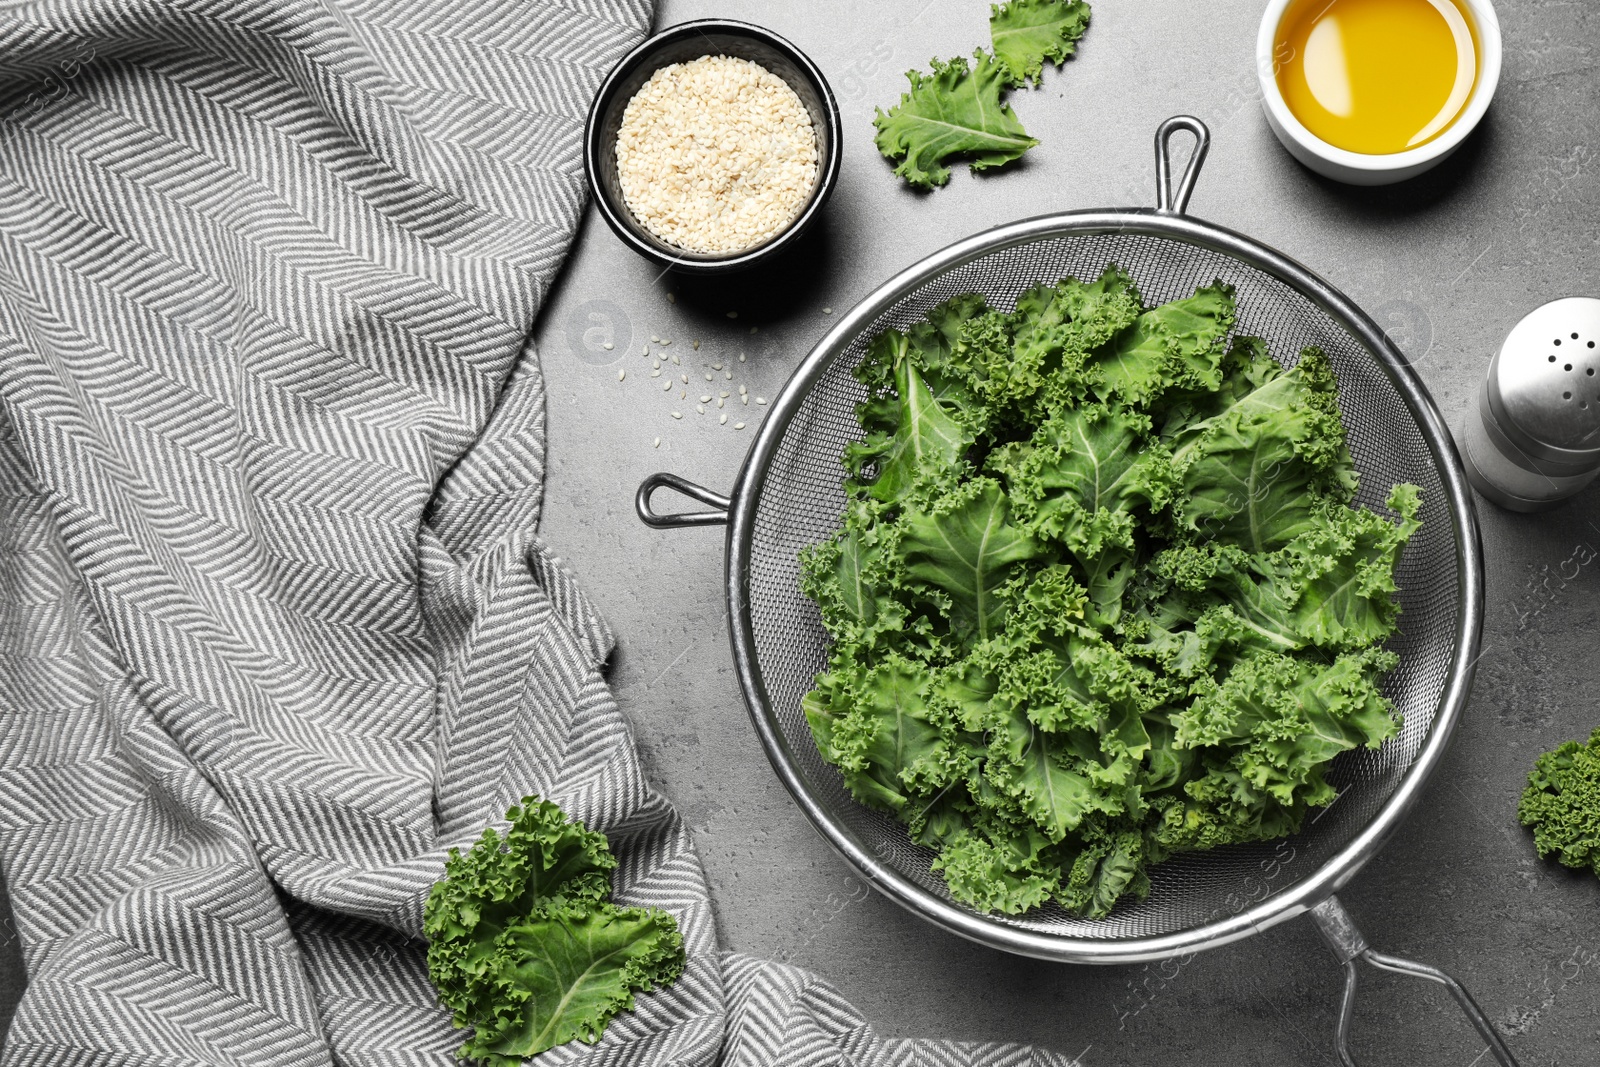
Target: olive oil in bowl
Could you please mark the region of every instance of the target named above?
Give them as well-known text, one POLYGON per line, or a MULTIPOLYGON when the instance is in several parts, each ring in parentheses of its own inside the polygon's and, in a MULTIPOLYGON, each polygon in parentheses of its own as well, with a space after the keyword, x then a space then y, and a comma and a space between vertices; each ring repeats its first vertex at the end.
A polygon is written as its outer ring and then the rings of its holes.
POLYGON ((1289 111, 1316 137, 1335 147, 1362 154, 1382 155, 1404 152, 1428 143, 1447 130, 1466 108, 1479 75, 1480 45, 1471 17, 1453 0, 1292 0, 1277 28, 1276 79, 1289 111))

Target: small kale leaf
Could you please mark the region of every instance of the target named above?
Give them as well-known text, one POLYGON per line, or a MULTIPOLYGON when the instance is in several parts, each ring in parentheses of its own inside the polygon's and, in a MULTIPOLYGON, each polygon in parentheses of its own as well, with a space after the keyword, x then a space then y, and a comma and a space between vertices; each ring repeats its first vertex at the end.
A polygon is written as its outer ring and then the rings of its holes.
POLYGON ((895 396, 869 399, 858 414, 876 430, 865 439, 847 447, 846 460, 869 495, 890 505, 904 499, 921 478, 933 476, 957 464, 971 445, 974 437, 958 416, 947 410, 929 387, 911 355, 911 339, 893 330, 882 335, 890 348, 895 396), (869 482, 865 477, 868 466, 876 467, 876 475, 869 482))
POLYGON ((1020 86, 1029 82, 1039 83, 1046 59, 1059 65, 1075 52, 1076 44, 1088 28, 1091 8, 1084 0, 1012 0, 1008 4, 992 6, 990 24, 992 45, 998 62, 1004 67, 1012 84, 1020 86))
POLYGON ((1221 366, 1227 351, 1224 341, 1236 318, 1232 287, 1218 282, 1189 296, 1145 311, 1135 322, 1100 353, 1098 365, 1100 376, 1098 391, 1103 398, 1117 397, 1129 405, 1144 406, 1168 390, 1217 390, 1221 384, 1221 366))
POLYGON ((994 479, 978 478, 952 490, 932 509, 907 513, 900 545, 909 573, 948 594, 954 623, 982 639, 1000 631, 1008 606, 999 589, 1016 564, 1046 554, 1042 545, 1010 521, 1009 510, 1002 487, 994 479))
POLYGON ((1028 135, 1009 105, 1000 98, 1008 83, 1005 68, 980 48, 971 66, 960 57, 944 62, 933 60, 931 76, 915 70, 906 72, 911 88, 889 112, 879 109, 875 122, 877 147, 887 159, 898 162, 894 172, 915 187, 929 189, 946 184, 951 174, 946 161, 961 157, 974 172, 1001 166, 1017 159, 1039 142, 1028 135))
POLYGON ((424 931, 429 939, 428 970, 442 1003, 452 1010, 454 1026, 474 1030, 457 1054, 494 1067, 517 1067, 527 1058, 574 1039, 593 1044, 615 1014, 634 1008, 634 993, 674 982, 684 967, 683 941, 672 916, 657 909, 619 907, 611 903, 610 876, 617 864, 604 836, 568 819, 557 805, 531 796, 506 813, 511 825, 503 836, 491 826, 467 853, 451 849, 443 879, 432 888, 424 910, 424 931))
POLYGON ((1600 730, 1596 730, 1586 743, 1568 741, 1537 758, 1518 808, 1519 821, 1533 829, 1535 846, 1541 858, 1554 854, 1564 866, 1600 874, 1600 730))
POLYGON ((1176 511, 1181 528, 1205 539, 1234 539, 1247 551, 1262 552, 1277 548, 1314 527, 1327 501, 1342 506, 1353 494, 1356 481, 1337 402, 1338 384, 1326 355, 1311 347, 1292 371, 1273 377, 1213 417, 1195 425, 1183 434, 1173 454, 1185 489, 1176 511))

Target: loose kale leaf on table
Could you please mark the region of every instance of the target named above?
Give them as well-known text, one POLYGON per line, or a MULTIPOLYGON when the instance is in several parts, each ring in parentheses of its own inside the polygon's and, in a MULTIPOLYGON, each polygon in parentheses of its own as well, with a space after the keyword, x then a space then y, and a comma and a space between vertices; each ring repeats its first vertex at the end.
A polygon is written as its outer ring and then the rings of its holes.
POLYGON ((1090 7, 1084 0, 1011 0, 1009 4, 992 6, 990 23, 992 43, 997 61, 1004 67, 1012 85, 1021 85, 1040 80, 1045 59, 1060 64, 1075 52, 1075 45, 1089 27, 1090 7))
POLYGON ((428 969, 441 1001, 454 1012, 454 1025, 475 1029, 458 1054, 495 1067, 515 1067, 526 1058, 575 1039, 594 1044, 615 1014, 634 1008, 634 993, 674 982, 684 966, 683 940, 671 915, 656 909, 621 907, 611 903, 611 874, 617 864, 604 835, 569 821, 557 805, 530 796, 507 813, 512 824, 503 836, 490 827, 466 855, 452 848, 443 879, 434 885, 425 908, 424 931, 429 939, 428 969))
POLYGON ((971 67, 964 58, 932 62, 932 75, 908 70, 911 89, 888 113, 879 108, 875 122, 877 147, 886 159, 896 163, 895 173, 914 186, 927 189, 945 185, 949 179, 948 161, 963 158, 975 172, 1005 165, 1017 159, 1039 142, 1029 136, 1002 96, 1008 90, 1040 80, 1046 59, 1059 65, 1072 55, 1090 20, 1090 6, 1083 0, 1013 0, 1002 6, 991 6, 990 31, 993 53, 978 48, 971 67))
POLYGON ((1600 875, 1600 729, 1595 730, 1586 743, 1571 740, 1538 757, 1517 810, 1521 823, 1533 829, 1536 849, 1541 857, 1556 856, 1563 865, 1600 875))
POLYGON ((906 72, 911 88, 889 112, 879 110, 874 123, 877 129, 876 144, 885 157, 898 163, 894 172, 913 185, 927 189, 946 184, 951 176, 946 163, 953 158, 963 158, 974 172, 989 169, 1015 160, 1039 142, 1028 135, 1008 104, 1002 103, 1001 94, 1008 85, 1006 69, 980 48, 971 66, 960 57, 941 63, 935 59, 931 77, 915 70, 906 72))
POLYGON ((608 908, 567 917, 558 913, 514 925, 506 931, 505 949, 521 956, 521 962, 508 974, 530 994, 520 1027, 507 1030, 489 1049, 495 1055, 508 1055, 515 1061, 576 1039, 590 1044, 598 1040, 607 1022, 621 1010, 632 1010, 634 990, 646 988, 662 974, 672 970, 681 947, 674 921, 665 913, 657 910, 608 908))

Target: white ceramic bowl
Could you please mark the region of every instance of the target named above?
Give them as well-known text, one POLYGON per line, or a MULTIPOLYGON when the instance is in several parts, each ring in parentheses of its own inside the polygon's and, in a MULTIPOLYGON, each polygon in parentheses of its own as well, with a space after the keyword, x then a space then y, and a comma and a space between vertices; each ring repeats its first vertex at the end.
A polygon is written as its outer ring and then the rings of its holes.
POLYGON ((1459 0, 1474 22, 1480 50, 1478 78, 1462 114, 1441 135, 1416 148, 1392 154, 1364 154, 1341 149, 1321 140, 1290 112, 1277 81, 1276 41, 1280 22, 1291 0, 1269 0, 1258 34, 1257 55, 1258 76, 1268 123, 1278 138, 1295 158, 1311 169, 1330 178, 1355 185, 1382 185, 1402 181, 1424 172, 1448 157, 1477 126, 1490 105, 1500 77, 1502 62, 1502 40, 1498 18, 1490 0, 1459 0))

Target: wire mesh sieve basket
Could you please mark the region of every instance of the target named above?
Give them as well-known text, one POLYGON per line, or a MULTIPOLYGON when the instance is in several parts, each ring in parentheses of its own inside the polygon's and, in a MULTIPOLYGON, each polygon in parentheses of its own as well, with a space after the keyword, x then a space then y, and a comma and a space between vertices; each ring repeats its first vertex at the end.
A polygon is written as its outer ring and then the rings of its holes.
POLYGON ((1446 983, 1502 1064, 1513 1065, 1510 1053, 1466 991, 1441 971, 1371 951, 1334 896, 1397 828, 1440 758, 1466 702, 1480 635, 1482 610, 1481 552, 1472 505, 1454 445, 1431 399, 1392 344, 1360 309, 1320 277, 1256 241, 1183 214, 1209 145, 1209 132, 1197 119, 1170 118, 1156 134, 1158 208, 1060 213, 1008 224, 958 242, 894 277, 846 314, 806 358, 774 403, 728 498, 669 474, 654 474, 638 490, 638 514, 653 527, 728 524, 727 583, 734 659, 756 731, 781 779, 820 834, 879 891, 923 918, 964 937, 1007 951, 1073 963, 1128 963, 1160 959, 1225 944, 1309 911, 1346 968, 1346 991, 1336 1039, 1344 1063, 1353 1063, 1346 1045, 1358 960, 1446 983), (1028 287, 1070 275, 1091 280, 1112 262, 1129 272, 1149 305, 1183 297, 1219 278, 1235 287, 1238 333, 1264 337, 1276 358, 1289 363, 1307 344, 1321 346, 1336 369, 1349 446, 1362 480, 1357 503, 1380 507, 1394 482, 1420 486, 1423 524, 1399 563, 1401 626, 1389 645, 1400 658, 1384 689, 1404 718, 1403 730, 1377 750, 1346 753, 1327 774, 1340 798, 1286 840, 1181 854, 1150 869, 1151 893, 1143 902, 1124 901, 1105 919, 1085 919, 1049 905, 1020 916, 986 915, 951 899, 928 850, 911 842, 901 823, 857 803, 819 753, 801 711, 801 699, 826 664, 827 639, 815 606, 799 589, 800 551, 836 530, 845 500, 839 456, 861 433, 854 411, 866 392, 851 374, 873 336, 887 327, 905 329, 945 299, 977 291, 996 309, 1009 310, 1028 287), (707 511, 662 515, 651 508, 652 493, 667 486, 712 508, 707 511), (1170 178, 1169 141, 1181 129, 1196 137, 1190 161, 1175 189, 1170 178))

